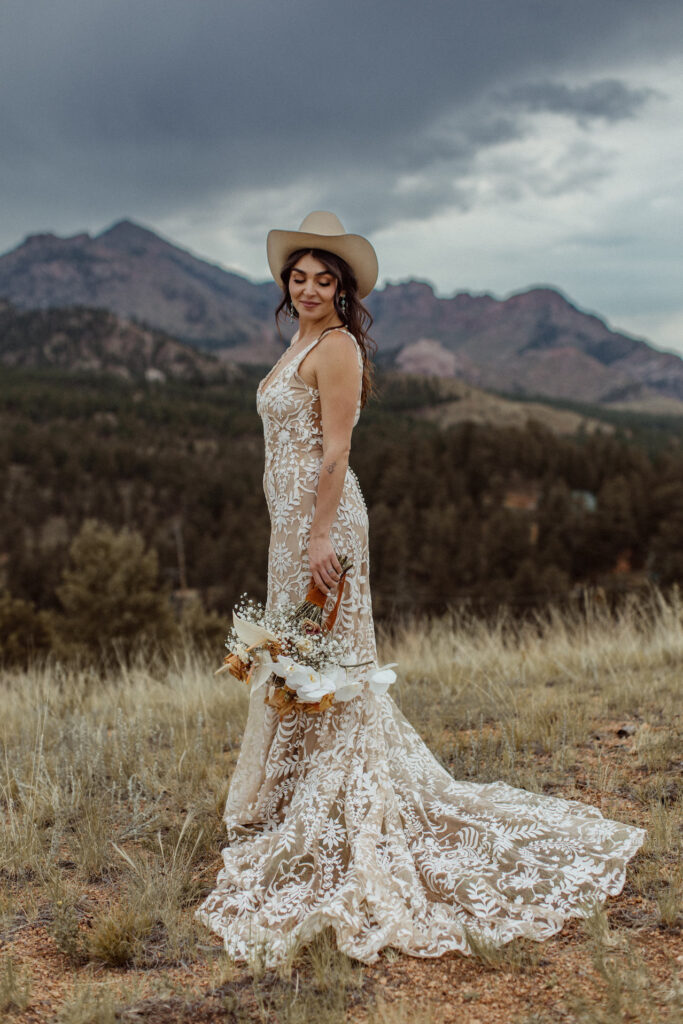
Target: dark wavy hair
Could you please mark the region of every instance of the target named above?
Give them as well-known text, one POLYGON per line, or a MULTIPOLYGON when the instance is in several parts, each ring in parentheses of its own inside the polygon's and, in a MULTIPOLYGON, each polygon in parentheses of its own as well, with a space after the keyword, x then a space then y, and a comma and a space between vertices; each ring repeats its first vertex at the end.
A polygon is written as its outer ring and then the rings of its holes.
MULTIPOLYGON (((361 348, 363 359, 363 373, 361 393, 361 407, 375 393, 374 376, 374 368, 371 359, 377 349, 376 343, 367 333, 373 321, 373 317, 359 299, 357 282, 354 272, 344 259, 328 251, 319 249, 299 249, 291 254, 282 267, 283 297, 275 312, 276 324, 281 337, 280 324, 280 315, 288 312, 291 300, 289 281, 293 268, 300 257, 308 253, 321 262, 337 281, 337 285, 334 298, 334 307, 340 319, 357 340, 361 348), (345 293, 346 307, 342 313, 339 299, 341 291, 345 293)), ((298 320, 298 313, 294 308, 294 317, 298 320)))

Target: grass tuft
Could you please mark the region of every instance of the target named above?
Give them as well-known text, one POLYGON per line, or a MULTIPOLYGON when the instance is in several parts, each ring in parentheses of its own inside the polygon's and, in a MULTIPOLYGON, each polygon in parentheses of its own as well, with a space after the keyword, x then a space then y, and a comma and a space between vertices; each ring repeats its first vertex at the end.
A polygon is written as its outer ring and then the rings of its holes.
POLYGON ((543 957, 542 945, 535 941, 522 938, 515 939, 500 946, 496 945, 491 941, 465 928, 465 933, 471 953, 482 963, 493 968, 520 972, 537 965, 543 957))
POLYGON ((29 1005, 31 993, 31 980, 28 972, 17 969, 11 957, 6 955, 0 959, 0 1012, 4 1013, 16 1011, 21 1012, 29 1005))
POLYGON ((78 983, 69 997, 64 1002, 57 1013, 57 1024, 120 1024, 119 1002, 113 993, 104 985, 98 985, 88 980, 78 983))
POLYGON ((135 906, 118 904, 111 907, 99 916, 88 935, 86 946, 88 960, 97 961, 112 967, 124 967, 141 958, 144 950, 144 942, 151 934, 155 923, 153 917, 144 910, 135 906))

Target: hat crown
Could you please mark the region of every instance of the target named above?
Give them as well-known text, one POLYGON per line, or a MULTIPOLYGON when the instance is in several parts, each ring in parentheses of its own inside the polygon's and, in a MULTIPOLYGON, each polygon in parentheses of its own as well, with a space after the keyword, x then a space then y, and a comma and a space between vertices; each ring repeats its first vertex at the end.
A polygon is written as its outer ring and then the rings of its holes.
POLYGON ((372 291, 378 277, 378 265, 376 253, 371 243, 362 236, 346 232, 339 218, 332 211, 314 210, 306 216, 297 231, 278 229, 272 229, 268 232, 266 248, 269 266, 274 278, 284 290, 286 286, 281 273, 287 259, 297 250, 322 249, 340 257, 350 266, 356 278, 359 298, 363 298, 372 291))
POLYGON ((310 233, 331 236, 337 236, 346 234, 344 227, 338 217, 333 213, 329 211, 311 211, 300 224, 299 231, 304 231, 310 233))

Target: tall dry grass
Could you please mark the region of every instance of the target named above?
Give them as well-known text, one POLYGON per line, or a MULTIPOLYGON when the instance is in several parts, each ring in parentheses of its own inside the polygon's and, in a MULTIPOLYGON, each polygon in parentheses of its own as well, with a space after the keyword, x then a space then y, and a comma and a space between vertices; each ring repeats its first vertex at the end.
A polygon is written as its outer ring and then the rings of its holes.
MULTIPOLYGON (((2 675, 0 739, 0 936, 10 937, 26 923, 41 922, 73 966, 160 968, 209 960, 215 955, 191 911, 213 884, 223 832, 222 811, 247 712, 247 695, 241 683, 212 673, 221 658, 186 647, 170 667, 141 660, 102 679, 92 670, 48 662, 2 675)), ((520 626, 504 615, 489 625, 455 612, 440 619, 407 621, 379 631, 380 658, 401 666, 393 697, 444 765, 456 776, 486 781, 501 778, 514 785, 596 802, 606 814, 646 826, 649 837, 629 876, 631 891, 645 901, 653 928, 676 929, 680 924, 681 701, 683 673, 683 610, 675 594, 670 601, 656 595, 647 605, 633 601, 614 616, 598 605, 567 615, 554 612, 520 626), (614 742, 620 723, 624 739, 614 742)), ((262 1019, 304 1020, 301 1007, 314 1007, 320 1021, 340 1021, 363 996, 363 971, 321 941, 321 947, 304 953, 294 1002, 291 984, 266 983, 254 964, 250 1004, 262 1006, 262 1019), (323 979, 336 977, 334 996, 323 979), (328 956, 324 972, 315 965, 328 956)), ((31 982, 8 960, 3 962, 0 998, 8 1006, 27 1003, 31 982)), ((85 986, 61 1010, 63 1021, 78 1020, 84 999, 105 999, 85 986)), ((507 968, 532 961, 513 944, 499 953, 481 952, 507 968)), ((233 1015, 244 991, 223 980, 222 996, 233 1015)), ((405 1011, 373 1002, 373 1019, 388 1021, 405 1011)))

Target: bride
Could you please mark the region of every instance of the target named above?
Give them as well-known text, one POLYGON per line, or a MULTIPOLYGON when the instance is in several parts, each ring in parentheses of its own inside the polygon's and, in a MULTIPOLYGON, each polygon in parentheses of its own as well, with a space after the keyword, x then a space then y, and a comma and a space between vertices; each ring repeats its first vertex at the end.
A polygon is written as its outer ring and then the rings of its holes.
POLYGON ((419 957, 436 957, 451 949, 471 953, 469 936, 499 945, 521 936, 542 941, 558 931, 568 917, 584 915, 590 905, 622 890, 627 863, 645 839, 645 830, 607 819, 593 806, 514 788, 501 781, 485 784, 454 780, 438 762, 386 692, 386 672, 378 672, 369 575, 368 515, 357 479, 348 464, 352 432, 372 387, 367 312, 360 301, 373 290, 379 270, 370 241, 346 232, 335 214, 317 210, 306 217, 298 231, 271 230, 267 242, 269 265, 284 294, 275 317, 284 309, 299 328, 283 355, 259 385, 256 399, 265 437, 264 489, 271 521, 266 609, 300 601, 312 579, 333 606, 344 554, 354 563, 343 587, 334 632, 345 640, 356 671, 357 695, 318 714, 280 715, 263 701, 263 690, 252 690, 247 723, 224 814, 228 837, 215 887, 196 911, 197 917, 222 938, 230 956, 247 960, 259 946, 268 965, 285 958, 295 945, 331 925, 340 950, 369 964, 388 946, 419 957))

